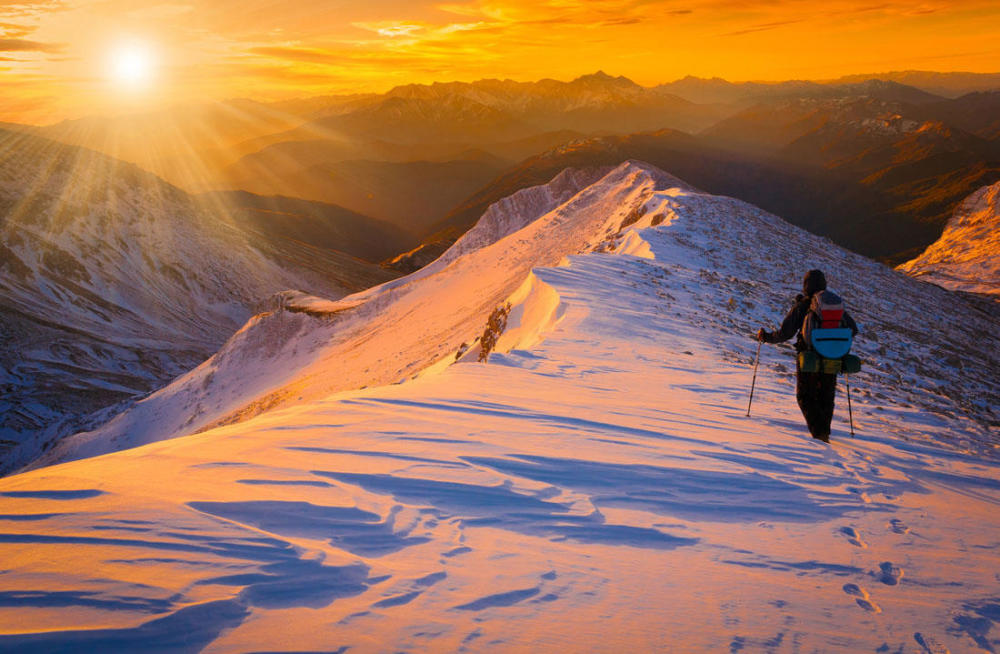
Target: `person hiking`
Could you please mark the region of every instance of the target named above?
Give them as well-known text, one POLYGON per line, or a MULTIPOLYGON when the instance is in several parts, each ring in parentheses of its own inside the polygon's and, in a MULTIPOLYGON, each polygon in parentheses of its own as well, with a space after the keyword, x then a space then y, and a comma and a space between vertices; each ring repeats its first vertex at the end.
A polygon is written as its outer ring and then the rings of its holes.
MULTIPOLYGON (((813 438, 829 443, 837 381, 835 373, 824 372, 822 365, 816 372, 802 370, 802 356, 797 356, 797 375, 796 398, 813 438)), ((796 296, 795 302, 776 331, 770 333, 761 327, 756 335, 759 341, 773 344, 787 341, 794 335, 799 335, 794 346, 798 353, 814 350, 802 328, 813 307, 814 296, 826 290, 827 285, 824 273, 815 269, 807 272, 803 281, 803 293, 796 296)), ((857 324, 845 310, 838 326, 849 328, 854 336, 858 333, 857 324)))

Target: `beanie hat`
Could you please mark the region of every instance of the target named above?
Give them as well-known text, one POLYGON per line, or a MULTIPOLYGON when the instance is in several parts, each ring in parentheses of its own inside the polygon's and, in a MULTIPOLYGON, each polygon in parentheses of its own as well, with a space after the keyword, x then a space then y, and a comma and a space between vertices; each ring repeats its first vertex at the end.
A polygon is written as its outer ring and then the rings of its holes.
POLYGON ((823 272, 816 269, 814 269, 807 272, 803 280, 803 291, 806 296, 809 296, 819 291, 825 290, 827 286, 825 277, 823 272))

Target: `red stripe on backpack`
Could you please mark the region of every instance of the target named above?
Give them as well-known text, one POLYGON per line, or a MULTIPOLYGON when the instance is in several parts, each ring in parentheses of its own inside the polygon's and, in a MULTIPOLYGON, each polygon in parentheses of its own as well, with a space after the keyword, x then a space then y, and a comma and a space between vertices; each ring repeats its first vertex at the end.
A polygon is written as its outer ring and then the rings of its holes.
POLYGON ((844 311, 841 309, 827 309, 822 311, 820 319, 822 329, 823 328, 835 328, 840 327, 844 311))

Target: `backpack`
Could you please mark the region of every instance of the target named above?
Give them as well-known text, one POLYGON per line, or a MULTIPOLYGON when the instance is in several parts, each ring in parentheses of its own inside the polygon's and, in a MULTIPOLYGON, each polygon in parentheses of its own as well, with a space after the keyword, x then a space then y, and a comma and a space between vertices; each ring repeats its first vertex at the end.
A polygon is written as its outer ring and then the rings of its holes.
POLYGON ((840 359, 847 355, 852 345, 853 333, 851 329, 843 326, 844 304, 841 298, 833 291, 826 290, 815 293, 812 297, 809 310, 803 323, 801 334, 805 344, 825 359, 840 359))

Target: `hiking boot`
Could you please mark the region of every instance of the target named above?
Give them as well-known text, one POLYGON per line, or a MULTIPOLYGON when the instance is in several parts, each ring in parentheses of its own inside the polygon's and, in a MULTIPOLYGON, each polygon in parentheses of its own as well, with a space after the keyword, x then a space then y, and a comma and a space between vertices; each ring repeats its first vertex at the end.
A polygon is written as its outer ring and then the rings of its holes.
POLYGON ((813 436, 814 439, 820 440, 825 443, 829 443, 830 442, 829 433, 824 434, 814 435, 813 436))

